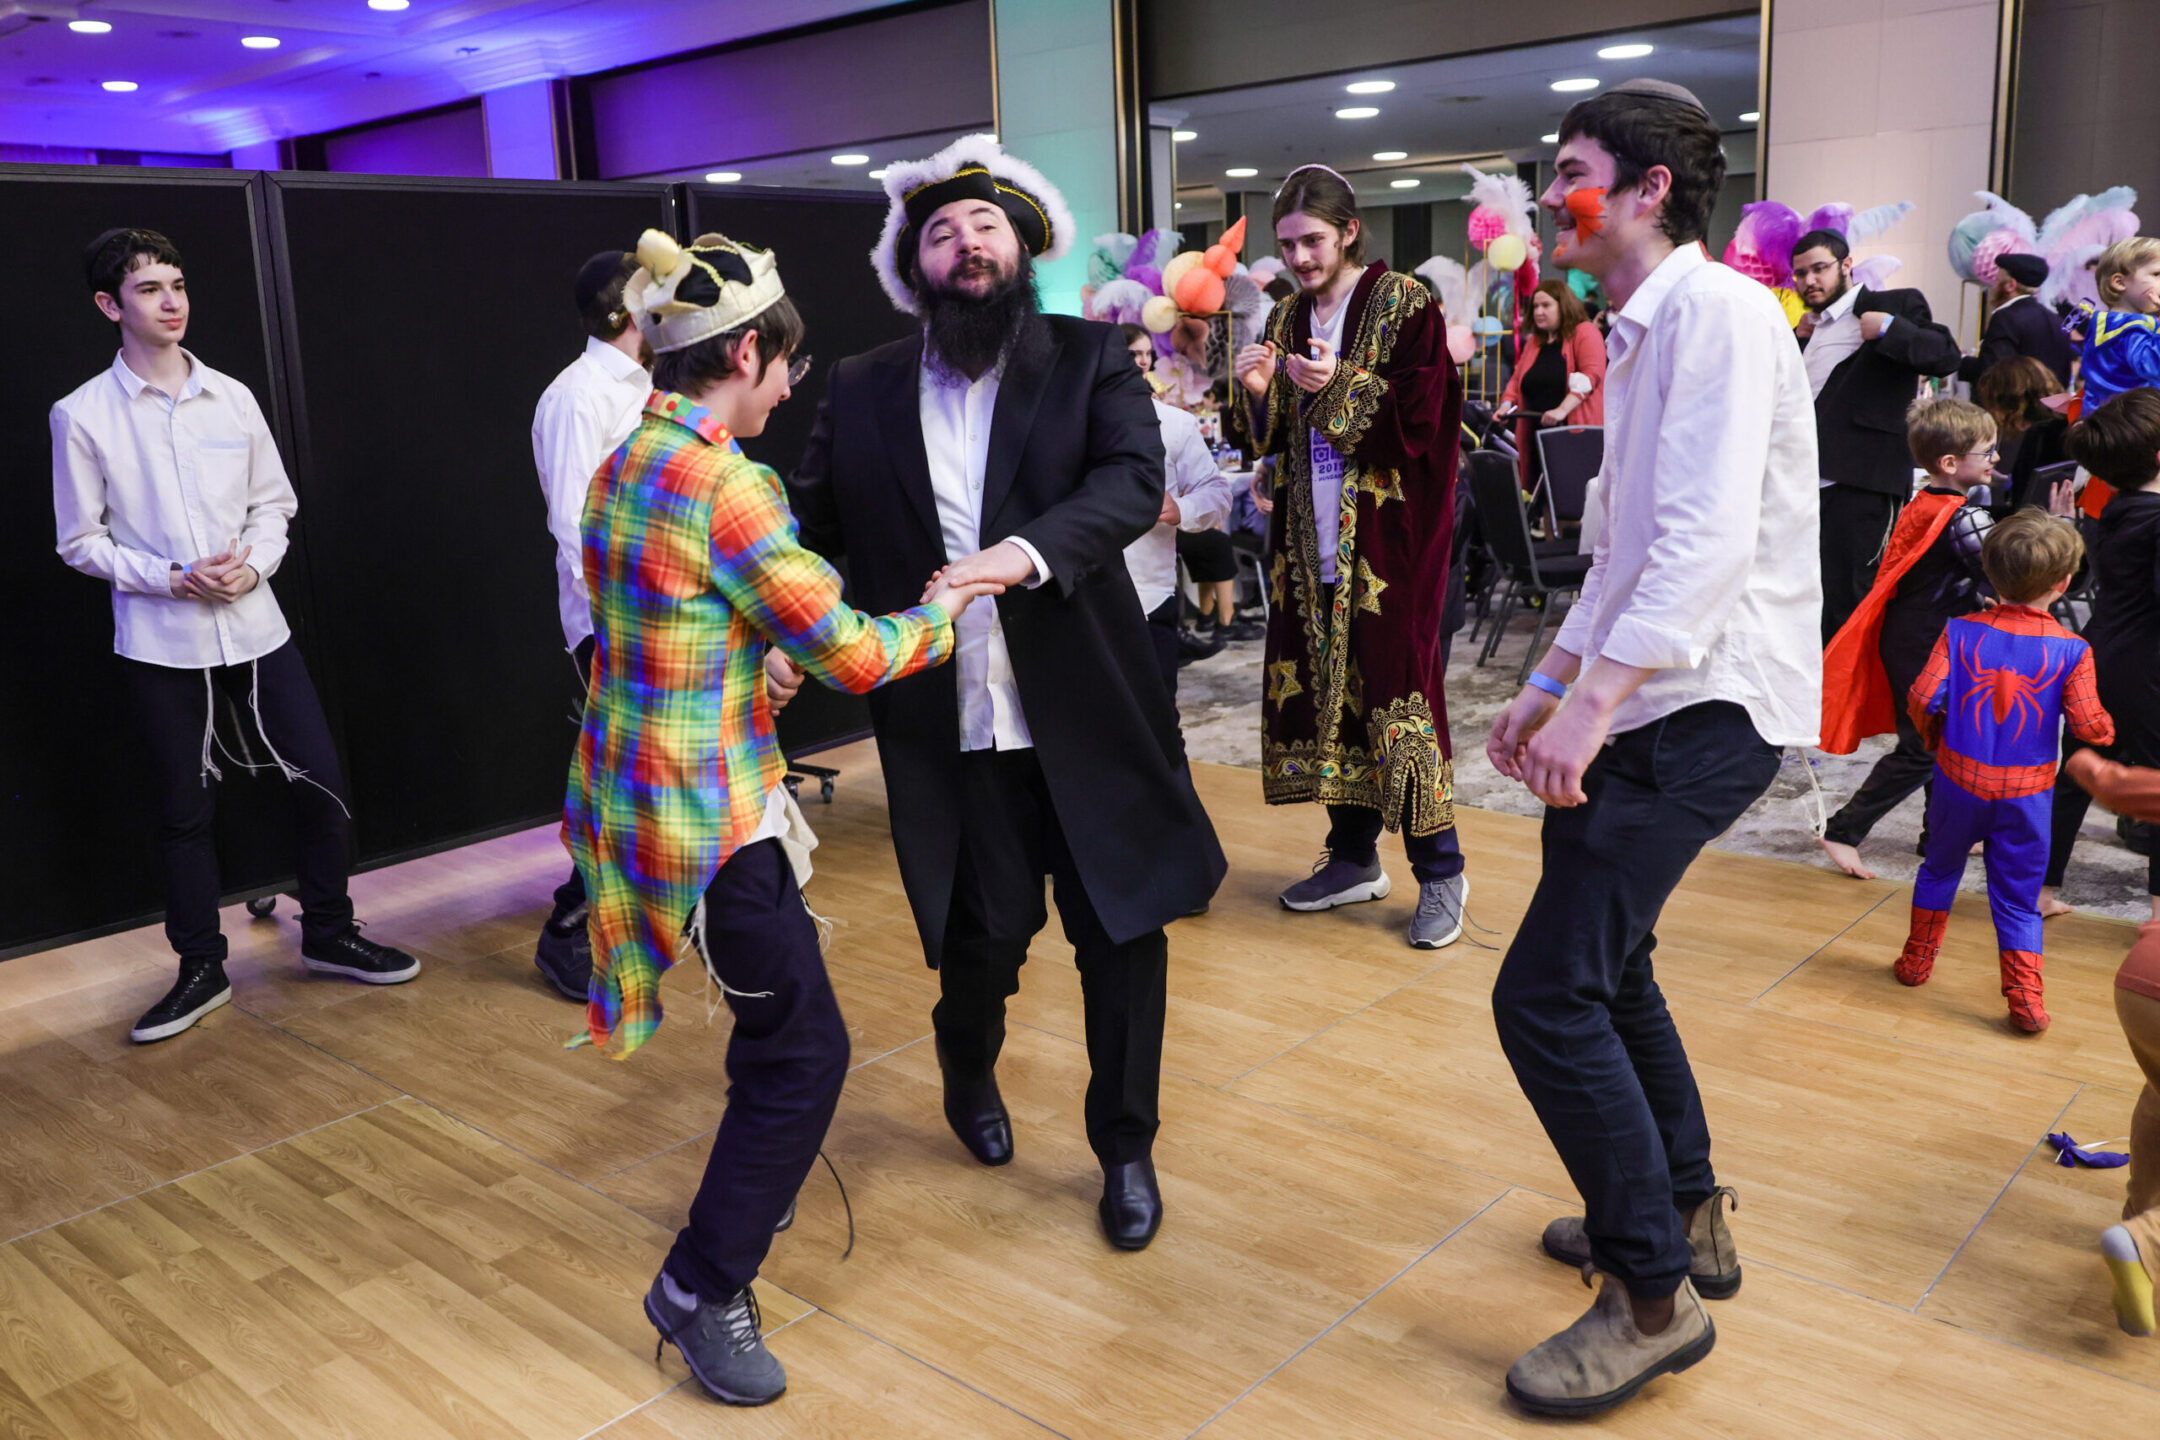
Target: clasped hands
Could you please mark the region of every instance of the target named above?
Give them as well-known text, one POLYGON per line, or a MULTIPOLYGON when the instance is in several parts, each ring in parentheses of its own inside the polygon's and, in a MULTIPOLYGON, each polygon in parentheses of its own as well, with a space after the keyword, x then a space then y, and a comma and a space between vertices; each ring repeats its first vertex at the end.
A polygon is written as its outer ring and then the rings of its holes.
MULTIPOLYGON (((1293 354, 1283 358, 1289 377, 1298 388, 1309 393, 1317 393, 1333 379, 1337 366, 1335 347, 1324 338, 1312 337, 1312 358, 1293 354)), ((1242 384, 1256 398, 1264 396, 1275 375, 1278 353, 1275 342, 1264 341, 1239 348, 1234 367, 1242 384)))
MULTIPOLYGON (((935 572, 923 593, 921 604, 939 604, 956 622, 974 600, 1001 593, 1010 586, 1022 585, 1035 577, 1034 564, 1025 551, 1008 541, 952 562, 935 572)), ((776 714, 783 710, 800 690, 806 673, 777 648, 768 650, 764 666, 767 695, 771 711, 776 714)))
POLYGON ((1581 780, 1608 736, 1617 698, 1607 699, 1602 685, 1578 684, 1566 703, 1538 687, 1527 687, 1495 717, 1487 740, 1487 756, 1497 771, 1526 785, 1547 806, 1566 809, 1588 801, 1581 780))
POLYGON ((173 598, 230 604, 255 588, 260 579, 259 573, 246 563, 253 546, 239 547, 235 539, 220 554, 198 560, 185 570, 176 565, 169 570, 169 587, 173 598))

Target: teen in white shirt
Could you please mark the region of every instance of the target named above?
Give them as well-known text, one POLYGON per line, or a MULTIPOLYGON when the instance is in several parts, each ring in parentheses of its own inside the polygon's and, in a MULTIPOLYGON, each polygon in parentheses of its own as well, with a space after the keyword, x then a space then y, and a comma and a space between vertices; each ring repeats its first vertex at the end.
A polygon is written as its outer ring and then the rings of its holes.
POLYGON ((305 967, 380 985, 416 977, 419 961, 359 934, 347 890, 347 817, 338 758, 317 697, 274 595, 263 583, 282 559, 297 501, 257 402, 243 384, 201 363, 183 348, 190 307, 180 257, 172 242, 154 231, 116 228, 93 241, 84 258, 94 302, 121 333, 115 363, 56 404, 51 412, 57 549, 67 564, 113 586, 116 649, 140 730, 151 748, 159 794, 158 834, 167 896, 166 934, 179 957, 178 982, 133 1027, 130 1038, 144 1043, 176 1035, 231 998, 218 915, 221 888, 212 826, 218 761, 244 766, 215 731, 214 691, 222 691, 252 727, 291 790, 305 967))
POLYGON ((1588 1314, 1518 1359, 1506 1378, 1511 1396, 1533 1412, 1584 1416, 1623 1402, 1651 1378, 1696 1364, 1716 1341, 1701 1299, 1731 1296, 1740 1282, 1701 1097, 1650 965, 1661 908, 1702 846, 1735 822, 1778 774, 1781 746, 1814 741, 1821 704, 1815 429, 1807 373, 1777 304, 1765 288, 1706 258, 1700 243, 1725 170, 1717 126, 1691 93, 1660 81, 1629 81, 1573 107, 1562 122, 1556 179, 1541 201, 1557 219, 1556 259, 1595 275, 1614 301, 1602 489, 1607 517, 1581 597, 1523 693, 1493 722, 1488 757, 1545 801, 1542 878, 1494 985, 1495 1026, 1520 1082, 1585 1201, 1585 1215, 1556 1219, 1543 1236, 1548 1254, 1602 1272, 1605 1284, 1588 1314))

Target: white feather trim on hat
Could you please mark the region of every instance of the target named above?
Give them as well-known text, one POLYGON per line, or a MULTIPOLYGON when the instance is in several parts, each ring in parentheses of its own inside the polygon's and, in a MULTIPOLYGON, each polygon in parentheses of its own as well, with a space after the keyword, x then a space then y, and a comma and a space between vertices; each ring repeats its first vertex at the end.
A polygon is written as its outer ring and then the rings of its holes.
POLYGON ((985 134, 965 136, 929 158, 887 165, 883 181, 890 207, 877 245, 870 257, 882 287, 898 311, 921 317, 920 301, 900 276, 896 249, 900 233, 907 223, 905 197, 922 186, 945 180, 972 165, 980 165, 999 181, 1026 192, 1041 206, 1049 225, 1050 245, 1037 259, 1052 261, 1062 258, 1072 248, 1076 223, 1060 191, 1034 167, 1004 151, 995 138, 985 134))

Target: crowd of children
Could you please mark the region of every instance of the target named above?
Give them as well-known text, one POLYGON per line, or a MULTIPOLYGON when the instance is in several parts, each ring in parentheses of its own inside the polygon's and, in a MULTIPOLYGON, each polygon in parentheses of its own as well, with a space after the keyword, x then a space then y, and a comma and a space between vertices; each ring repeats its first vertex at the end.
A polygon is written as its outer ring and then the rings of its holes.
MULTIPOLYGON (((2140 237, 2108 247, 2093 267, 2101 304, 2082 309, 2080 375, 2065 433, 2056 436, 2039 407, 2045 387, 2010 373, 1980 387, 1987 409, 1946 397, 1919 400, 1907 418, 1913 461, 1927 476, 1887 541, 1871 594, 1825 648, 1824 750, 1850 754, 1867 737, 1895 732, 1898 742, 1824 828, 1823 850, 1847 874, 1872 878, 1857 849, 1875 823, 1919 788, 1928 791, 1908 937, 1891 970, 1905 986, 1925 984, 1938 956, 1952 899, 1972 853, 1983 854, 2010 1025, 2027 1035, 2045 1031, 2042 922, 2071 908, 2056 896, 2092 799, 2131 821, 2160 821, 2160 542, 2160 240, 2140 237), (2020 481, 1982 504, 1982 486, 2003 490, 1999 424, 2046 436, 2079 465, 2077 498, 2067 484, 2047 494, 2020 481), (2061 600, 2074 585, 2089 602, 2074 632, 2061 600)), ((2134 1110, 2125 1218, 2101 1238, 2122 1329, 2152 1335, 2160 1264, 2160 855, 2147 865, 2153 915, 2116 976, 2117 1009, 2128 1044, 2148 1080, 2134 1110)))

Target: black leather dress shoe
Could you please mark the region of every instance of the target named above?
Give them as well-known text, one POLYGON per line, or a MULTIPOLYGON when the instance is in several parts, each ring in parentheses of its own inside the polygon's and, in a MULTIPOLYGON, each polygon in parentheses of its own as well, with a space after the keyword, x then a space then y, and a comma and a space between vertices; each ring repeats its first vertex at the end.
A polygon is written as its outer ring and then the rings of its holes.
POLYGON ((1116 1248, 1138 1250, 1147 1247, 1160 1228, 1163 1212, 1161 1199, 1151 1157, 1105 1168, 1105 1191, 1099 1204, 1099 1213, 1106 1237, 1116 1248))
POLYGON ((943 1079, 944 1113, 953 1131, 970 1153, 984 1166, 1002 1166, 1013 1158, 1013 1140, 1009 1116, 992 1072, 978 1078, 960 1074, 947 1063, 940 1047, 939 1058, 943 1079))

